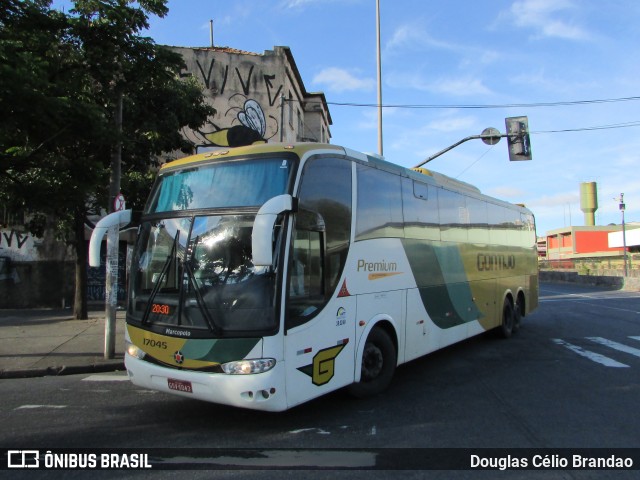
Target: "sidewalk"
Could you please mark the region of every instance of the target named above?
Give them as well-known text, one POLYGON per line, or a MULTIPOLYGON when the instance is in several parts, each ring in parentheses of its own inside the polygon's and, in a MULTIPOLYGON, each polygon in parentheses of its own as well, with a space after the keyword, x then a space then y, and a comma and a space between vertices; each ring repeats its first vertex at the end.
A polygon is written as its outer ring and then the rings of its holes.
POLYGON ((88 320, 73 320, 71 310, 39 309, 41 310, 0 310, 0 379, 84 373, 102 372, 124 370, 124 311, 118 311, 116 318, 115 354, 113 359, 104 359, 105 317, 104 311, 90 311, 88 320))

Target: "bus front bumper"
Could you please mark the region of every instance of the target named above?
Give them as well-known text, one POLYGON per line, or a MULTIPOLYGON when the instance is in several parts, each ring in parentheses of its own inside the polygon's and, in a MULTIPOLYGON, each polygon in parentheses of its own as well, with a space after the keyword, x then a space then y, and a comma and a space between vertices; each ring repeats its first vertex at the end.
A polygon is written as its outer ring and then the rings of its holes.
POLYGON ((285 373, 284 362, 279 362, 270 370, 264 373, 243 375, 229 375, 222 373, 204 373, 195 371, 171 369, 150 363, 125 353, 125 364, 128 375, 133 384, 142 387, 185 397, 221 404, 244 408, 268 411, 282 411, 287 409, 285 386, 285 373))

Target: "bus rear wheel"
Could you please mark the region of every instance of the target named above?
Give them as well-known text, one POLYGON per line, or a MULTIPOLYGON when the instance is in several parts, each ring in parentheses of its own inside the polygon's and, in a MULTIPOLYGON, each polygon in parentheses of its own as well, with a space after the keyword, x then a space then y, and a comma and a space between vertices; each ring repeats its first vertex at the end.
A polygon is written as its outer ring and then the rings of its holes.
POLYGON ((522 312, 521 301, 517 301, 514 307, 514 318, 513 333, 517 333, 520 330, 522 322, 522 316, 523 316, 522 312))
POLYGON ((353 384, 348 387, 350 393, 356 397, 361 398, 375 395, 385 390, 390 383, 394 374, 397 361, 397 355, 395 345, 389 336, 382 328, 376 327, 371 332, 366 341, 362 357, 361 372, 361 378, 359 382, 353 384))

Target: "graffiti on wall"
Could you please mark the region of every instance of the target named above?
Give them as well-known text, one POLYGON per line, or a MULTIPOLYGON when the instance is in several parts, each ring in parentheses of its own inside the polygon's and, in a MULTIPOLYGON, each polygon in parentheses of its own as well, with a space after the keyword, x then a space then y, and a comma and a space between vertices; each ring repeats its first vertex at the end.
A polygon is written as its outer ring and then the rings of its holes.
MULTIPOLYGON (((91 302, 104 302, 106 298, 106 241, 101 246, 101 251, 100 266, 95 268, 91 267, 87 267, 87 299, 91 302)), ((126 264, 127 254, 126 256, 127 246, 126 242, 120 242, 118 256, 118 276, 117 299, 122 302, 126 300, 126 285, 127 273, 126 264)))
POLYGON ((182 72, 183 77, 194 76, 203 82, 207 93, 205 97, 209 104, 215 108, 216 112, 214 116, 209 118, 203 127, 197 130, 184 130, 186 137, 197 145, 212 145, 226 147, 233 147, 264 143, 278 134, 279 126, 276 116, 272 114, 280 107, 275 105, 283 89, 283 85, 275 83, 276 75, 263 73, 261 77, 255 73, 256 65, 249 64, 231 69, 229 65, 223 65, 213 57, 203 64, 199 59, 195 60, 195 71, 182 72))
MULTIPOLYGON (((256 100, 250 99, 246 99, 241 107, 237 106, 230 107, 225 114, 225 118, 231 117, 231 127, 222 129, 209 133, 201 132, 204 137, 212 144, 218 146, 227 146, 232 147, 249 145, 268 142, 265 137, 267 126, 266 117, 260 105, 256 100), (239 124, 233 125, 235 122, 239 122, 239 124)), ((235 97, 247 98, 239 94, 235 94, 230 100, 231 105, 235 97)))
POLYGON ((13 229, 2 229, 0 232, 0 256, 7 257, 13 261, 33 261, 37 260, 37 252, 33 236, 27 233, 18 231, 13 229))

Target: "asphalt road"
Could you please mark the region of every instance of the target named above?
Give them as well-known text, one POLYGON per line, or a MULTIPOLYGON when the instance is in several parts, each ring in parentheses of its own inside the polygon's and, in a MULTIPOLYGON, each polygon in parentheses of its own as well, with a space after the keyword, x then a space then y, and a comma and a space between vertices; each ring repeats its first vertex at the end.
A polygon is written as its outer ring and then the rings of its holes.
MULTIPOLYGON (((215 405, 144 390, 130 385, 123 373, 2 380, 0 446, 7 448, 215 448, 295 449, 454 448, 640 448, 640 417, 637 413, 640 397, 640 292, 614 291, 570 285, 542 284, 539 310, 524 319, 522 330, 506 341, 488 333, 399 367, 389 391, 372 399, 356 400, 342 390, 283 413, 256 412, 215 405)), ((619 472, 521 472, 511 478, 530 478, 544 473, 544 478, 621 478, 619 472)), ((258 477, 257 472, 236 472, 231 478, 299 478, 295 471, 258 477)), ((403 472, 402 478, 424 478, 420 472, 403 472)), ((479 473, 491 478, 491 472, 458 472, 461 477, 479 473)), ((378 472, 367 472, 366 478, 389 478, 378 472)), ((177 478, 177 472, 165 473, 165 478, 177 478)), ((344 478, 356 478, 353 472, 346 472, 344 478)))

